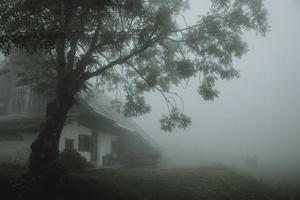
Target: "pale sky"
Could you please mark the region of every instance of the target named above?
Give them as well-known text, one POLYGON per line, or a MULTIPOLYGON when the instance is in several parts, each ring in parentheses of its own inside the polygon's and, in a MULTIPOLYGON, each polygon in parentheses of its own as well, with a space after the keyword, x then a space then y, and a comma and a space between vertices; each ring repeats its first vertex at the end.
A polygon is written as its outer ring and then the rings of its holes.
MULTIPOLYGON (((218 88, 221 92, 220 97, 212 102, 205 102, 196 92, 198 86, 196 81, 190 82, 186 90, 183 86, 176 89, 184 98, 186 114, 192 117, 193 123, 186 131, 180 130, 170 134, 161 131, 159 121, 162 114, 167 112, 163 99, 157 94, 148 95, 148 100, 152 106, 152 112, 136 120, 159 143, 165 146, 168 153, 180 156, 184 160, 201 158, 205 154, 213 155, 221 160, 226 156, 240 162, 248 154, 257 154, 260 160, 271 163, 281 163, 282 165, 292 163, 300 163, 300 90, 299 86, 300 80, 300 26, 299 22, 300 16, 300 4, 298 0, 267 0, 266 4, 269 12, 269 22, 272 30, 264 37, 258 36, 254 33, 247 33, 244 37, 248 43, 249 51, 241 60, 237 60, 234 65, 241 71, 240 79, 218 82, 218 88)), ((195 15, 205 13, 209 6, 209 0, 190 0, 191 9, 187 17, 189 21, 195 20, 195 15)))

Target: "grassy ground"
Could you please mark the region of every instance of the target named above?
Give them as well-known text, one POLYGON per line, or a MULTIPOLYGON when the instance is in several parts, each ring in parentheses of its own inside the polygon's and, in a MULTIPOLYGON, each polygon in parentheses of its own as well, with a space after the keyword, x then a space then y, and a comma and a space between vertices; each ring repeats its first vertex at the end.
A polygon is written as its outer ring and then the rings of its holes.
MULTIPOLYGON (((279 192, 253 178, 240 175, 239 173, 232 169, 221 166, 205 167, 190 169, 106 169, 94 171, 78 172, 69 174, 67 180, 59 193, 48 199, 70 200, 85 199, 85 200, 102 199, 109 199, 152 200, 210 200, 274 200, 278 199, 287 200, 294 200, 299 199, 295 196, 291 195, 287 196, 283 191, 279 192)), ((2 197, 7 195, 7 199, 32 199, 33 197, 27 194, 23 194, 19 188, 13 187, 14 183, 14 178, 24 172, 24 168, 12 167, 0 167, 0 185, 2 197)), ((38 199, 49 197, 46 193, 38 199)))

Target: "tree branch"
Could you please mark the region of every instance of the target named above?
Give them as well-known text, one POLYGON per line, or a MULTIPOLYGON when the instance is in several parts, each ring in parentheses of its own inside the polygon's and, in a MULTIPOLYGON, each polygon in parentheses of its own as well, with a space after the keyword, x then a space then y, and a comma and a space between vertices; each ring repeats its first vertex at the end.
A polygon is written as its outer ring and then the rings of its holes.
POLYGON ((82 72, 85 68, 93 54, 97 48, 99 37, 100 30, 101 26, 101 23, 99 22, 92 38, 89 49, 86 51, 85 56, 84 54, 82 58, 77 64, 77 70, 80 72, 82 72))
POLYGON ((144 51, 150 47, 157 42, 160 38, 156 38, 149 41, 141 47, 133 50, 127 55, 123 57, 121 57, 115 60, 104 66, 93 72, 88 73, 86 77, 86 81, 87 80, 93 77, 98 76, 102 74, 109 69, 115 66, 116 65, 120 64, 125 63, 130 59, 135 56, 144 51))
MULTIPOLYGON (((58 75, 59 75, 61 71, 65 68, 66 64, 65 52, 66 40, 65 32, 62 30, 56 30, 56 38, 57 36, 56 43, 55 47, 56 45, 57 63, 58 61, 57 69, 58 75)), ((61 7, 62 5, 58 3, 56 3, 56 12, 58 13, 56 17, 57 22, 60 23, 61 26, 63 26, 62 14, 61 7)))
POLYGON ((169 99, 172 99, 175 103, 175 108, 176 106, 176 100, 173 98, 169 96, 168 98, 165 93, 167 93, 173 95, 174 95, 179 98, 182 104, 182 111, 184 110, 184 106, 182 97, 180 96, 176 93, 164 90, 150 83, 142 74, 134 65, 128 62, 125 63, 130 66, 145 82, 147 84, 151 87, 152 87, 158 91, 163 97, 167 105, 167 107, 170 115, 171 111, 171 109, 170 109, 169 105, 170 103, 173 107, 174 109, 174 106, 171 104, 169 99))
POLYGON ((74 60, 76 55, 77 47, 79 38, 77 34, 74 36, 73 36, 70 42, 70 49, 68 53, 68 69, 72 69, 74 64, 74 60))
POLYGON ((184 28, 171 31, 171 33, 176 33, 190 30, 195 28, 201 25, 203 23, 198 23, 192 26, 188 26, 184 28))
POLYGON ((58 62, 57 69, 59 71, 66 66, 65 49, 65 47, 66 41, 64 36, 60 35, 56 41, 56 46, 57 62, 58 62))

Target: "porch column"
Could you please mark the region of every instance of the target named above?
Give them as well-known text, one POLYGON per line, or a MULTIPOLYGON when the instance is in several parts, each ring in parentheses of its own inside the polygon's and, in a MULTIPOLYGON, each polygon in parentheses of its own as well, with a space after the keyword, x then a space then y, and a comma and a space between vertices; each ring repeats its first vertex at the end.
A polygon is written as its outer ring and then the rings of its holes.
POLYGON ((97 165, 97 162, 99 158, 98 153, 99 144, 98 141, 99 134, 98 133, 95 129, 92 129, 91 132, 91 163, 95 165, 97 165))

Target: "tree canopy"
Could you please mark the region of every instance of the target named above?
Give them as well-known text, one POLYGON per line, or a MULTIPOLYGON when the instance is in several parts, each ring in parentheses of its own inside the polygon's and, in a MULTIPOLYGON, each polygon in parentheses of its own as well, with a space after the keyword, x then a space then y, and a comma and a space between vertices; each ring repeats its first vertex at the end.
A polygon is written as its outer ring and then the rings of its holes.
POLYGON ((210 11, 204 15, 199 15, 196 23, 191 25, 179 23, 185 21, 184 12, 188 7, 188 2, 184 0, 44 0, 1 0, 0 9, 0 47, 3 54, 8 55, 13 48, 25 49, 27 53, 37 55, 39 62, 35 63, 24 64, 23 73, 19 74, 24 83, 54 88, 57 94, 61 88, 72 96, 86 87, 87 81, 93 79, 97 86, 104 90, 114 91, 118 94, 112 103, 127 116, 138 116, 149 112, 152 108, 146 103, 144 93, 155 90, 161 93, 167 104, 169 112, 161 118, 161 128, 166 131, 171 131, 175 128, 185 128, 191 123, 191 119, 182 113, 182 108, 172 100, 180 98, 178 94, 170 91, 173 85, 178 85, 186 80, 199 76, 199 82, 198 93, 206 100, 212 100, 220 94, 215 88, 216 81, 222 79, 228 80, 239 76, 239 71, 232 66, 234 57, 240 58, 247 50, 247 46, 241 37, 245 31, 253 30, 261 34, 267 33, 269 27, 267 23, 267 12, 263 4, 263 0, 212 0, 212 5, 210 11), (47 82, 39 77, 47 77, 47 82), (32 70, 36 73, 27 73, 32 70))

